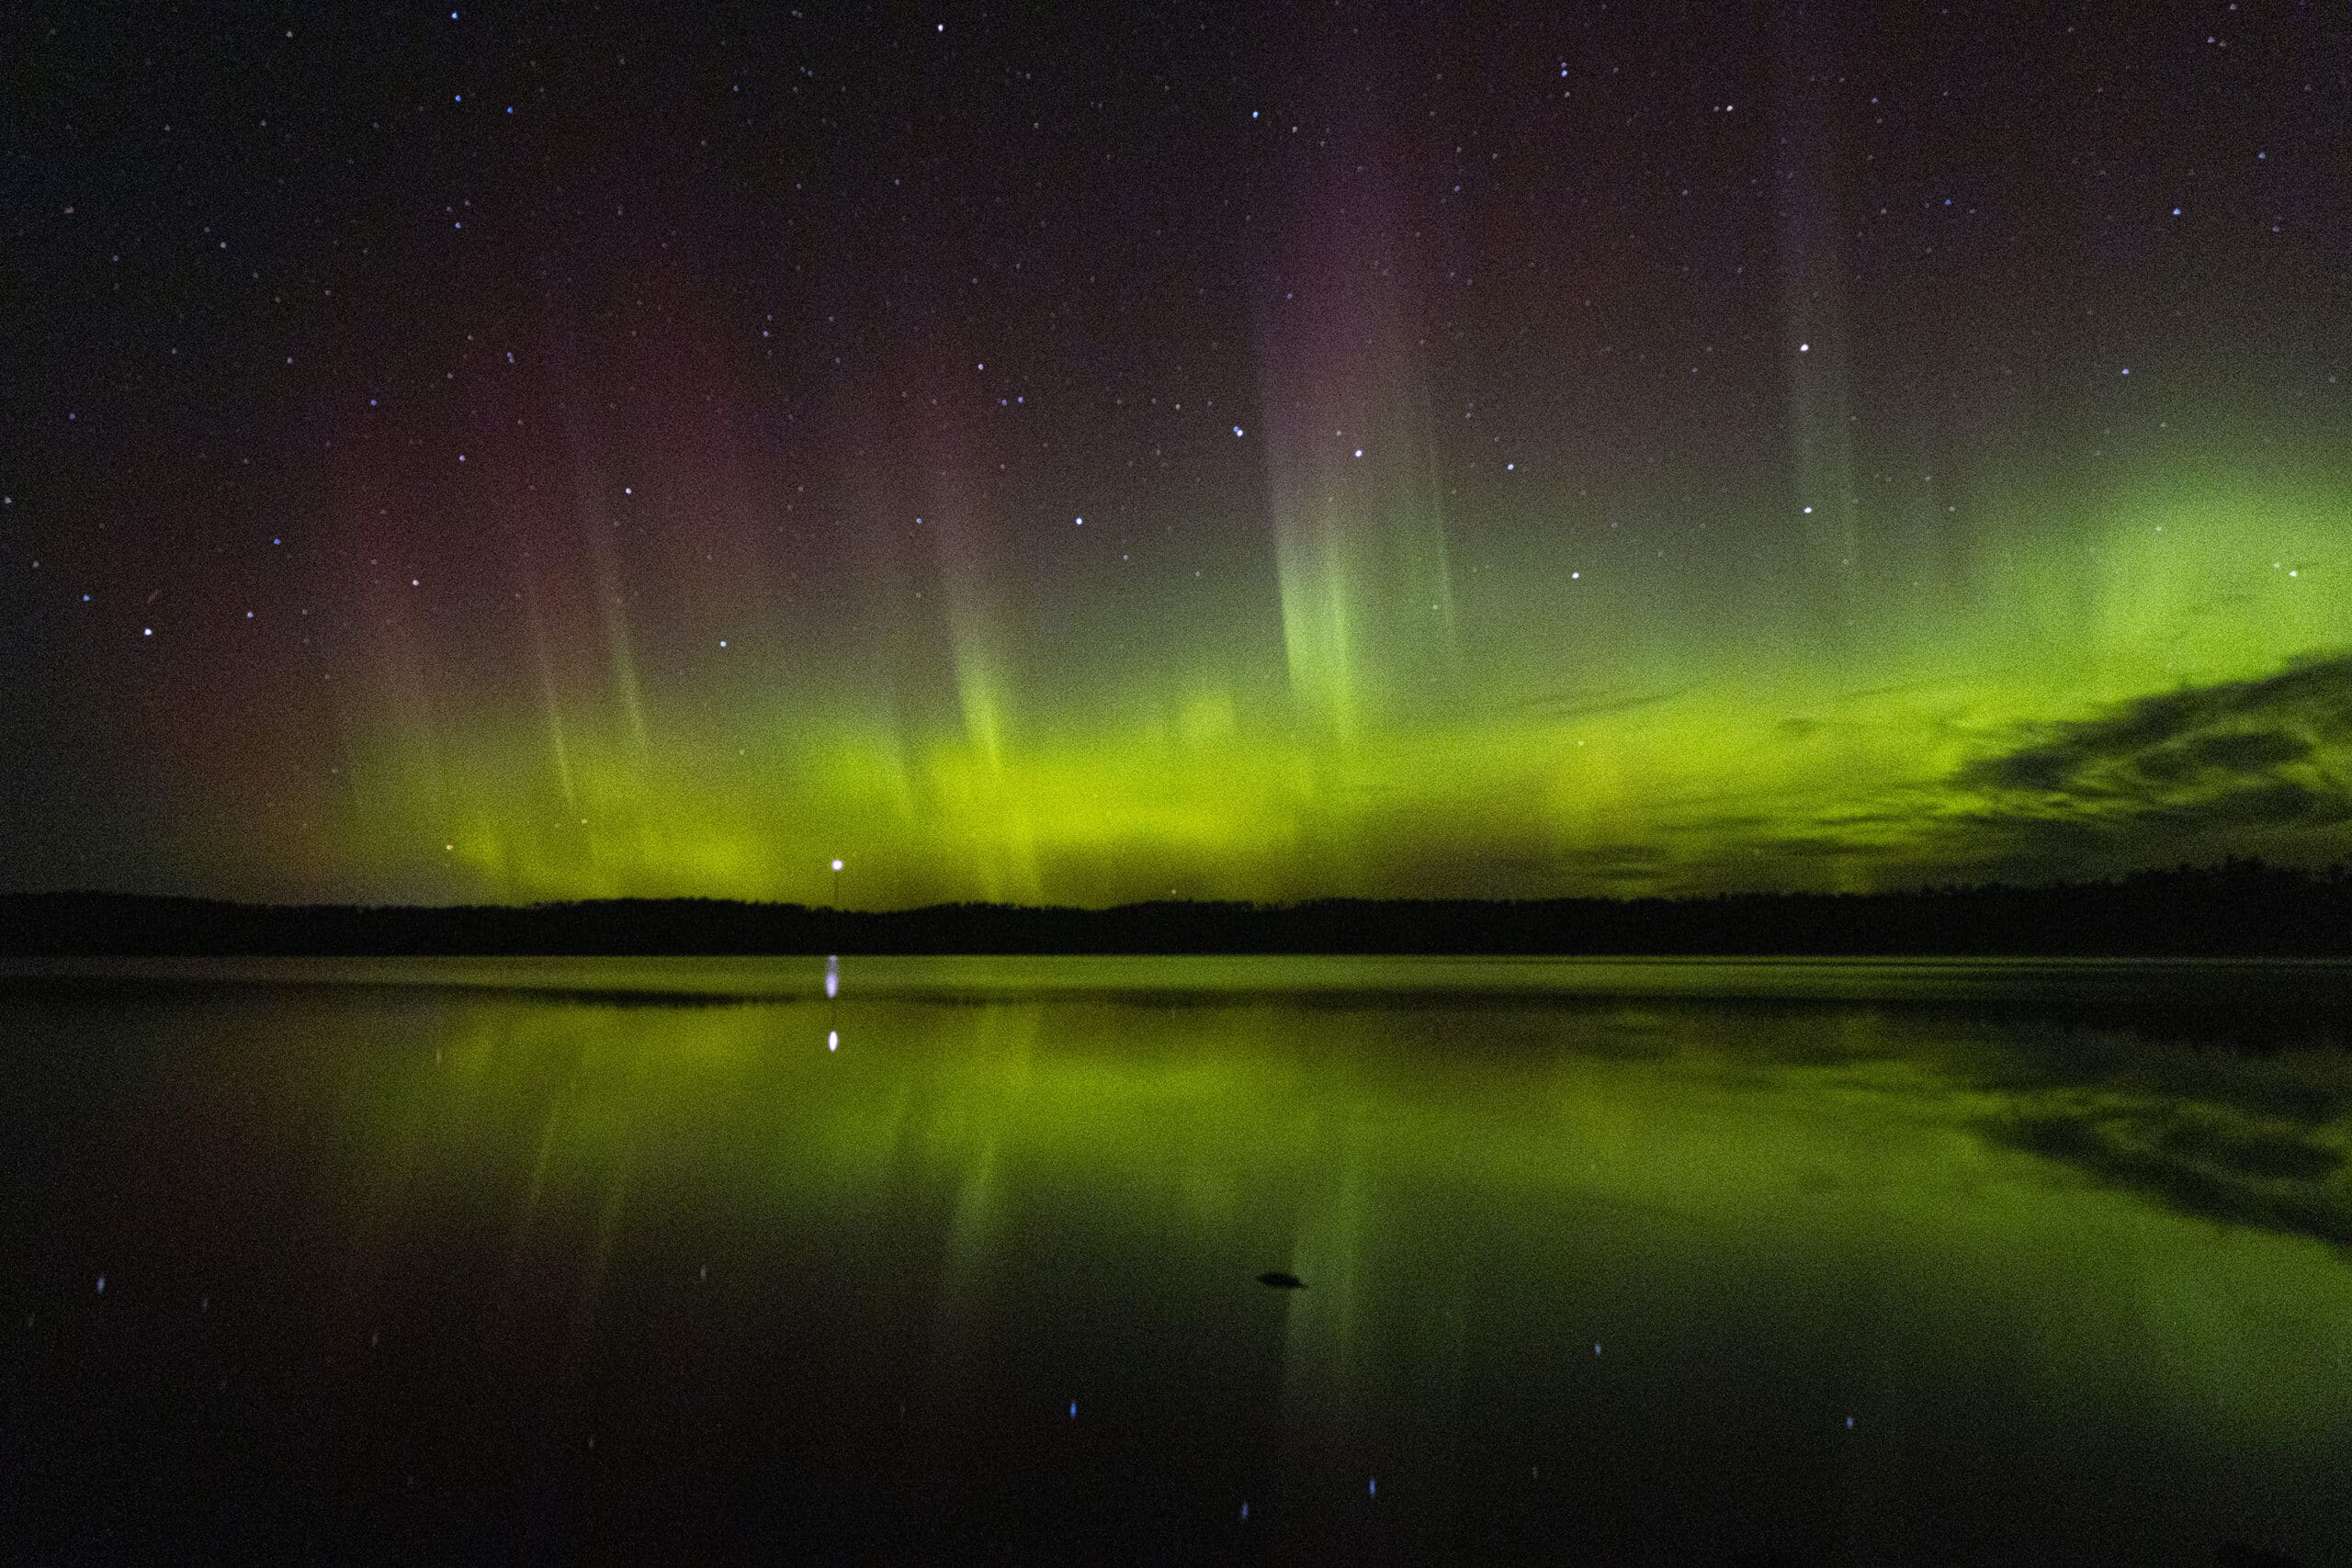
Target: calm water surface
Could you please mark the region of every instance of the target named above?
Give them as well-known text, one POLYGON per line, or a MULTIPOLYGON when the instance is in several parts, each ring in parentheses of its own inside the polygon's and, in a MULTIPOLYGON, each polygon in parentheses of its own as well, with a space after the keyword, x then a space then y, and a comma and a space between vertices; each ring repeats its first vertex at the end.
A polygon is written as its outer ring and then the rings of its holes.
POLYGON ((2352 1562, 2352 1073, 2340 1043, 2345 971, 2301 966, 849 959, 187 964, 1 968, 0 1520, 13 1560, 1038 1560, 2211 1563, 2225 1540, 2352 1562))

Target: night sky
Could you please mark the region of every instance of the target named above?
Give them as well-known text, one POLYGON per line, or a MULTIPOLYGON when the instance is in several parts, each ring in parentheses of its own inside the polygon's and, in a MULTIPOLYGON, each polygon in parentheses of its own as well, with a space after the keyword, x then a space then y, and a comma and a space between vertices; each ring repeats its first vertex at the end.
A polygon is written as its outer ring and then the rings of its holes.
POLYGON ((17 6, 0 27, 0 886, 427 901, 684 894, 823 901, 858 904, 1857 888, 2092 874, 2248 852, 2309 864, 2352 848, 2352 17, 2343 5, 828 6, 17 6))

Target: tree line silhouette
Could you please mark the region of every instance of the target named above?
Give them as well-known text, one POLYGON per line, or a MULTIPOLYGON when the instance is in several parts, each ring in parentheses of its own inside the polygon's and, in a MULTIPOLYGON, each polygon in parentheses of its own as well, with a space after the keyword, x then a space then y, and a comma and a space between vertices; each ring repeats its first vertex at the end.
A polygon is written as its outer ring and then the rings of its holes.
POLYGON ((701 898, 605 900, 520 906, 256 905, 193 898, 83 891, 0 896, 0 953, 19 955, 624 955, 817 953, 1329 953, 1808 955, 2352 955, 2352 866, 2308 872, 2236 857, 2213 866, 2143 872, 2109 881, 1942 886, 1875 894, 1745 893, 1706 897, 1512 900, 1321 899, 1288 905, 1158 900, 1099 909, 962 903, 879 912, 701 898))

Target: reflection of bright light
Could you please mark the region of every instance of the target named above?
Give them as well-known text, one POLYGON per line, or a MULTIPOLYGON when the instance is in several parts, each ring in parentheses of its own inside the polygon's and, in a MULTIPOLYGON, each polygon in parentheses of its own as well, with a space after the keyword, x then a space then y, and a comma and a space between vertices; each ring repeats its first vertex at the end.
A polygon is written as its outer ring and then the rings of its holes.
POLYGON ((837 1050, 839 1038, 837 1031, 829 1031, 828 1037, 828 1048, 829 1052, 837 1050))
POLYGON ((827 957, 824 983, 825 995, 829 999, 837 997, 839 988, 839 959, 837 955, 827 957))

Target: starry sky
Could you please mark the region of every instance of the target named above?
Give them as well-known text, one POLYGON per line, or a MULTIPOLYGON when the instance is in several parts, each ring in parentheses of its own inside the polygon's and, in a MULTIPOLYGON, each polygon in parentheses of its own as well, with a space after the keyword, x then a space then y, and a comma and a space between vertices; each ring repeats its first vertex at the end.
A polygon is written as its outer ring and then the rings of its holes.
POLYGON ((855 903, 1687 892, 2093 875, 2241 852, 2314 864, 2352 852, 2352 16, 2334 6, 1192 5, 21 6, 1 24, 0 886, 429 902, 684 895, 825 901, 855 903))

